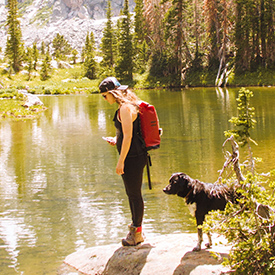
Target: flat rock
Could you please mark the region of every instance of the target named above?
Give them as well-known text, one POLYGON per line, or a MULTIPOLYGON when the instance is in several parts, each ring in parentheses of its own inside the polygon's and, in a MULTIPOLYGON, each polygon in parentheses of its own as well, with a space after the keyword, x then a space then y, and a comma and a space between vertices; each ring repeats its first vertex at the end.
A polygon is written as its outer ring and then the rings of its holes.
POLYGON ((196 244, 197 238, 197 234, 180 233, 182 234, 177 234, 161 235, 156 237, 145 239, 144 243, 135 247, 122 247, 121 244, 114 244, 89 248, 75 252, 66 257, 65 264, 84 274, 91 275, 97 275, 101 274, 110 275, 134 275, 138 274, 145 275, 159 274, 172 275, 183 275, 187 274, 194 275, 212 275, 225 274, 231 270, 221 264, 222 258, 227 257, 231 247, 226 242, 225 238, 213 234, 213 247, 209 249, 203 249, 199 252, 193 252, 192 249, 196 244), (213 254, 218 255, 218 257, 213 258, 213 254))

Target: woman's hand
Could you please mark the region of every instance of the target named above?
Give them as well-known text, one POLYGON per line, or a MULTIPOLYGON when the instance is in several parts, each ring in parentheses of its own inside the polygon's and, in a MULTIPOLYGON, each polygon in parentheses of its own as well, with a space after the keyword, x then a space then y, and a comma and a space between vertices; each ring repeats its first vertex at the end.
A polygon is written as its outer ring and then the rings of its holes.
POLYGON ((107 141, 110 145, 115 146, 116 144, 116 137, 102 137, 103 139, 107 141))
POLYGON ((119 176, 120 175, 124 174, 124 161, 121 161, 119 160, 116 167, 116 172, 119 176))

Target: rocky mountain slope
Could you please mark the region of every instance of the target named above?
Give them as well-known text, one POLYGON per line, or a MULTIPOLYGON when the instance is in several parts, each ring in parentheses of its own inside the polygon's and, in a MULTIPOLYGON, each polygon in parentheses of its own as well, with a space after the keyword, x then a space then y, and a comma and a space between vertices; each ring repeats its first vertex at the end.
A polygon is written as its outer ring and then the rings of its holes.
MULTIPOLYGON (((105 26, 106 16, 107 0, 19 0, 18 8, 22 15, 21 19, 21 29, 25 46, 31 46, 35 41, 39 48, 43 40, 46 44, 51 42, 57 33, 64 35, 73 48, 75 48, 80 52, 84 45, 87 32, 93 31, 96 42, 96 46, 98 46, 102 36, 102 31, 105 26)), ((8 0, 0 0, 0 47, 4 50, 7 38, 7 29, 5 25, 7 14, 6 4, 8 0)), ((124 0, 111 0, 112 14, 114 17, 119 15, 121 8, 123 10, 124 0)), ((135 4, 133 0, 129 0, 129 8, 131 13, 134 9, 135 4)))

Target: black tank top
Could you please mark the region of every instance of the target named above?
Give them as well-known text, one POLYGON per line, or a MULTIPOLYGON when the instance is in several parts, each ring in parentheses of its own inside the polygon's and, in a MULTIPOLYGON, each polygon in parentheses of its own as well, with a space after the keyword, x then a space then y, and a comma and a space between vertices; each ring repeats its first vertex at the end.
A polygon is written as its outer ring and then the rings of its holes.
MULTIPOLYGON (((141 136, 140 129, 139 114, 133 123, 133 130, 131 144, 127 157, 134 157, 140 155, 146 154, 145 149, 141 136)), ((123 138, 123 136, 122 125, 118 118, 118 113, 119 109, 118 109, 115 114, 113 121, 116 128, 116 135, 117 139, 116 143, 117 149, 120 155, 123 138)))

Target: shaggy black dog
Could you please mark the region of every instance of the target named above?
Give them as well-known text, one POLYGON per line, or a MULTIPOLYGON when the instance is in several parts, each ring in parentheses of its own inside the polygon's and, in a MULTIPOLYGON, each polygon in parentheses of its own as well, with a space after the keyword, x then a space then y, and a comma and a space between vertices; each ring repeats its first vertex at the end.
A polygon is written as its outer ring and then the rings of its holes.
MULTIPOLYGON (((226 205, 227 201, 233 201, 234 195, 234 190, 223 184, 218 184, 204 183, 194 179, 183 173, 174 173, 169 180, 169 184, 162 190, 167 194, 176 194, 181 197, 185 198, 187 204, 195 204, 195 215, 197 226, 203 225, 204 220, 206 215, 209 211, 214 210, 224 210, 226 205)), ((202 229, 198 227, 198 242, 196 247, 194 247, 193 251, 200 251, 203 238, 203 234, 202 229)), ((212 235, 208 234, 209 243, 205 245, 209 248, 212 246, 211 236, 212 235)))

